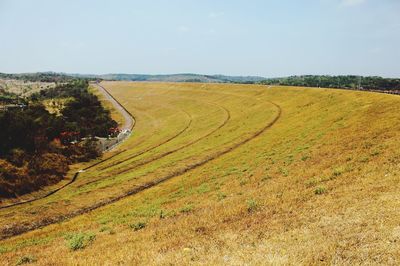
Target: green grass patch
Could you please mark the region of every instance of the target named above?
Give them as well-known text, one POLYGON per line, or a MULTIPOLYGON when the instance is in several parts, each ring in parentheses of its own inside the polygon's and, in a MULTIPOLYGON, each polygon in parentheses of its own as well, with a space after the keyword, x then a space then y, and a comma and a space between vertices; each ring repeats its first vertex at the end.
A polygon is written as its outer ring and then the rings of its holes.
POLYGON ((67 242, 67 246, 71 251, 75 251, 81 249, 83 249, 89 245, 95 240, 96 236, 94 233, 84 233, 80 232, 78 233, 72 233, 68 234, 65 238, 67 242))
POLYGON ((317 187, 314 191, 315 194, 317 195, 321 195, 326 193, 327 191, 327 189, 326 188, 321 186, 322 187, 317 187))
POLYGON ((257 211, 259 208, 260 207, 258 202, 257 201, 253 199, 249 199, 247 202, 247 211, 250 213, 257 211))
POLYGON ((141 230, 142 229, 146 227, 146 223, 141 221, 133 224, 130 224, 129 227, 135 231, 141 230))
POLYGON ((179 210, 180 213, 189 213, 193 211, 194 207, 192 204, 188 204, 186 205, 179 210))
POLYGON ((17 261, 15 265, 22 265, 36 262, 37 261, 36 257, 35 257, 31 255, 27 255, 20 257, 17 261))

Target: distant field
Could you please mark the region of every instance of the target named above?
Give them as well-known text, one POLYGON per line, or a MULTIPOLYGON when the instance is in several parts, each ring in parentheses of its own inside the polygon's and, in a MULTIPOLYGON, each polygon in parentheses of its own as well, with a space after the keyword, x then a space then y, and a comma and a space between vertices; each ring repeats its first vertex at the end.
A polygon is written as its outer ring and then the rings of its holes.
MULTIPOLYGON (((350 91, 323 89, 222 84, 103 82, 103 86, 135 116, 136 125, 130 138, 105 158, 111 158, 82 173, 72 185, 44 199, 0 211, 0 261, 13 266, 17 261, 30 260, 42 265, 140 264, 145 265, 220 264, 241 265, 249 262, 254 265, 273 264, 400 264, 400 96, 350 91), (31 228, 55 222, 44 228, 23 233, 31 228)), ((73 166, 69 178, 78 170, 94 162, 73 166)), ((25 197, 35 197, 47 191, 40 191, 25 197)), ((12 201, 0 203, 0 207, 12 201)))
POLYGON ((46 89, 50 88, 55 87, 55 83, 53 82, 33 82, 21 80, 5 79, 0 79, 0 89, 4 89, 6 92, 10 92, 24 97, 28 96, 43 89, 46 89))

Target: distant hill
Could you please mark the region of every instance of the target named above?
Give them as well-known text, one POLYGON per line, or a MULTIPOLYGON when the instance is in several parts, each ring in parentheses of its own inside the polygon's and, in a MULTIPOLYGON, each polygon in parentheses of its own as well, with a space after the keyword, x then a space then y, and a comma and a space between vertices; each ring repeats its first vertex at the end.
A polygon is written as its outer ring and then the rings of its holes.
POLYGON ((16 74, 0 73, 0 79, 9 79, 26 81, 37 82, 63 82, 70 81, 77 78, 74 76, 62 73, 48 72, 37 72, 35 73, 20 73, 16 74))
POLYGON ((187 73, 177 74, 156 75, 140 74, 125 74, 121 73, 96 75, 97 74, 77 74, 50 72, 38 72, 36 73, 30 73, 10 74, 0 73, 0 79, 12 79, 32 81, 51 82, 64 82, 69 80, 78 78, 89 79, 115 80, 118 81, 148 81, 171 82, 191 82, 214 83, 256 83, 265 80, 265 77, 251 76, 237 76, 215 75, 207 75, 187 73))
POLYGON ((155 75, 139 74, 113 74, 93 75, 71 74, 75 77, 90 78, 96 78, 106 80, 131 81, 148 81, 171 82, 192 82, 215 83, 254 83, 259 82, 265 80, 265 78, 256 76, 236 76, 214 75, 206 75, 187 73, 180 74, 155 75))

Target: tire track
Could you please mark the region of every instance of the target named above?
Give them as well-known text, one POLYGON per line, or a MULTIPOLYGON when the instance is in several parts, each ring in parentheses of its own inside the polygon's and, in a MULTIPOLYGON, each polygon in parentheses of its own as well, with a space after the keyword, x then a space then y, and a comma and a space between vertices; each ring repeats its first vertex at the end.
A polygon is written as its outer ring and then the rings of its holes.
MULTIPOLYGON (((166 141, 166 143, 162 143, 149 149, 131 156, 123 160, 121 160, 114 164, 113 165, 105 167, 98 169, 102 171, 125 162, 126 160, 130 160, 142 155, 145 153, 157 148, 158 148, 162 145, 166 144, 168 142, 173 140, 171 139, 166 141)), ((222 109, 227 113, 229 117, 228 121, 230 118, 230 112, 224 107, 220 105, 209 102, 200 101, 207 104, 216 106, 222 109)), ((246 97, 252 99, 254 98, 250 96, 240 95, 242 94, 226 93, 218 92, 218 94, 227 95, 237 97, 246 97)), ((174 152, 172 152, 163 156, 151 161, 145 163, 145 164, 141 164, 138 166, 142 166, 149 163, 150 163, 154 161, 170 154, 174 152)), ((97 182, 98 180, 94 181, 91 181, 85 184, 87 184, 97 182)), ((202 90, 200 91, 208 93, 208 91, 206 90, 202 90)), ((136 166, 133 167, 129 169, 137 168, 136 167, 136 166)), ((181 97, 179 98, 184 98, 189 99, 186 97, 181 97)), ((121 172, 117 172, 118 175, 121 172)), ((188 90, 191 91, 196 91, 194 90, 188 90)), ((225 124, 228 122, 227 120, 225 124)), ((223 125, 222 124, 221 129, 223 125)), ((204 137, 205 138, 209 136, 204 137)), ((174 90, 176 89, 171 89, 174 90)), ((189 146, 191 145, 186 145, 189 146)), ((81 187, 83 186, 78 186, 81 187)))
POLYGON ((191 115, 187 112, 183 110, 181 110, 182 112, 186 114, 187 117, 189 117, 189 121, 185 127, 183 129, 173 136, 162 142, 150 148, 146 149, 128 157, 118 161, 110 165, 100 168, 98 169, 102 171, 108 169, 108 168, 116 166, 129 160, 133 159, 146 153, 162 146, 168 143, 178 137, 184 133, 189 129, 191 125, 193 120, 191 115))
MULTIPOLYGON (((176 135, 162 143, 159 144, 148 149, 135 154, 117 162, 110 166, 106 166, 98 169, 102 171, 120 164, 132 159, 136 158, 148 152, 160 147, 161 146, 171 141, 176 138, 187 130, 190 125, 187 125, 189 126, 182 131, 184 132, 180 132, 176 135)), ((230 119, 230 112, 224 107, 220 105, 209 102, 203 102, 207 104, 216 106, 224 110, 225 113, 227 113, 228 120, 230 119)), ((218 127, 215 131, 200 138, 202 139, 207 137, 216 131, 224 126, 224 125, 229 121, 224 121, 222 125, 218 127)), ((167 154, 168 155, 181 149, 177 149, 172 152, 167 154)), ((191 115, 186 112, 187 111, 181 110, 184 112, 189 116, 191 115)), ((145 165, 146 164, 156 160, 151 160, 153 161, 146 162, 145 165)), ((179 97, 182 98, 188 99, 187 97, 179 97)), ((163 157, 167 155, 163 156, 156 159, 159 159, 163 157)), ((193 142, 189 145, 194 144, 193 142)), ((139 165, 141 166, 145 164, 139 165)), ((92 183, 94 182, 90 182, 88 183, 92 183)), ((189 146, 188 144, 186 147, 189 146)), ((192 122, 191 120, 190 123, 192 122)), ((196 142, 198 141, 193 141, 196 142)))
POLYGON ((34 230, 47 226, 51 224, 58 223, 72 218, 89 212, 99 208, 116 202, 122 199, 135 194, 162 183, 170 179, 186 173, 204 165, 209 162, 219 158, 224 155, 229 153, 256 138, 273 126, 280 118, 282 113, 281 107, 277 103, 270 102, 277 110, 277 114, 272 121, 267 124, 260 130, 256 132, 249 137, 225 149, 207 157, 200 161, 187 166, 158 179, 142 185, 136 186, 129 190, 118 196, 100 201, 90 206, 85 207, 65 215, 49 217, 35 223, 18 225, 18 224, 11 225, 0 231, 0 240, 6 239, 34 230))
MULTIPOLYGON (((231 118, 231 114, 229 110, 222 106, 218 105, 214 105, 219 107, 224 111, 226 115, 224 121, 216 128, 210 132, 203 136, 178 148, 171 150, 153 157, 146 160, 141 161, 138 163, 128 168, 125 168, 121 171, 120 171, 113 173, 115 175, 122 174, 130 171, 153 162, 169 155, 184 149, 199 142, 213 134, 219 130, 227 124, 231 118)), ((80 188, 86 185, 87 185, 98 182, 107 178, 103 178, 101 179, 95 180, 85 183, 81 185, 77 186, 77 188, 80 188)))

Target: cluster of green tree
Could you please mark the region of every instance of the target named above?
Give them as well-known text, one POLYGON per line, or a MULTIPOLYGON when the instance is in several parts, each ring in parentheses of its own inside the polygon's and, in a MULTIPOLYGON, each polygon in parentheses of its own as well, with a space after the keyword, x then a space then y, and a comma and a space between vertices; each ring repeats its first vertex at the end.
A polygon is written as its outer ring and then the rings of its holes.
POLYGON ((313 87, 336 88, 358 89, 367 90, 396 91, 400 91, 400 79, 385 78, 379 77, 366 77, 350 75, 344 76, 326 76, 308 75, 303 76, 295 76, 280 78, 273 78, 265 80, 260 82, 261 84, 272 85, 295 86, 313 87))
POLYGON ((12 197, 33 191, 45 185, 53 184, 61 180, 68 170, 68 165, 75 162, 86 161, 97 157, 101 154, 93 140, 94 136, 108 137, 109 129, 117 126, 116 122, 112 120, 109 111, 105 110, 96 96, 88 92, 88 81, 78 80, 32 95, 28 105, 23 108, 17 108, 0 112, 0 197, 12 197), (61 115, 49 114, 41 100, 58 97, 67 97, 72 98, 61 111, 61 115), (70 139, 63 139, 63 136, 72 136, 78 141, 74 144, 70 143, 70 139))
POLYGON ((68 102, 61 112, 63 121, 65 121, 63 131, 78 132, 81 137, 88 136, 92 136, 107 137, 109 133, 109 129, 112 128, 117 127, 117 123, 111 119, 109 111, 104 109, 97 97, 88 91, 88 82, 85 80, 78 80, 71 83, 63 84, 51 89, 43 90, 38 93, 31 96, 34 101, 56 98, 73 98, 73 100, 68 102))
POLYGON ((64 74, 60 73, 48 72, 40 72, 38 73, 32 73, 12 74, 0 73, 0 78, 3 79, 13 79, 26 81, 37 82, 58 82, 56 83, 70 82, 76 80, 77 78, 64 74))

